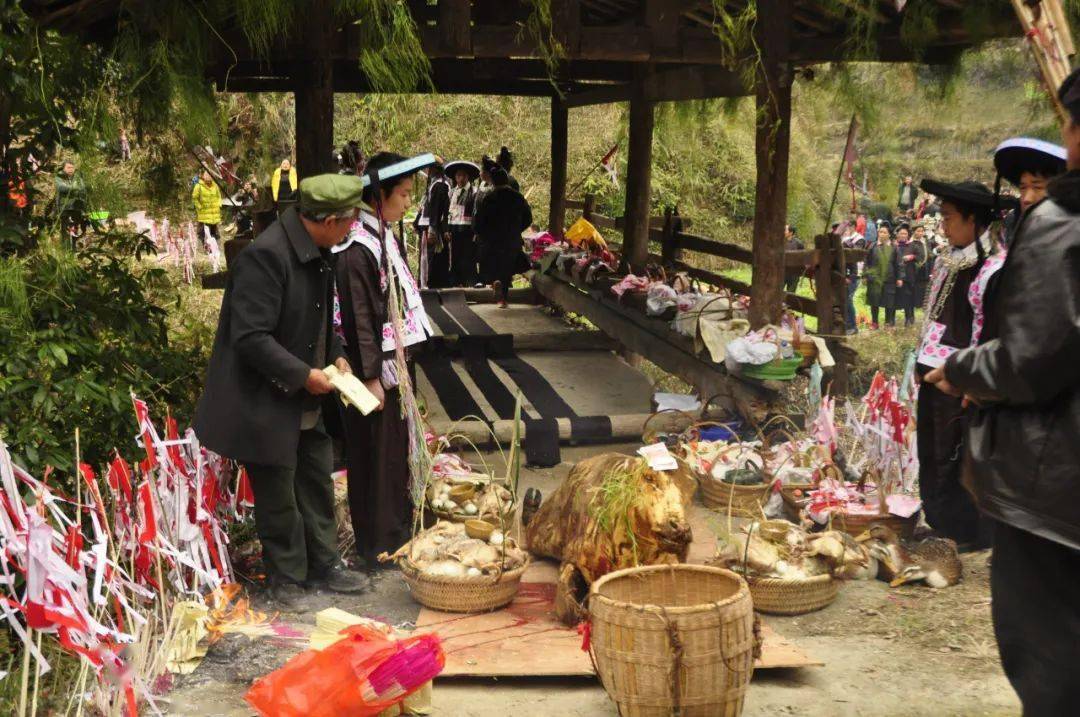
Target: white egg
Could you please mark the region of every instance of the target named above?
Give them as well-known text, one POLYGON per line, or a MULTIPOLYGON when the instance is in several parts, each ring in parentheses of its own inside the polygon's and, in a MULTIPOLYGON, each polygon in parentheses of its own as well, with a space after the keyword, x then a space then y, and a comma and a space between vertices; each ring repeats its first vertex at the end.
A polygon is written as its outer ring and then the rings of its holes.
POLYGON ((491 535, 489 539, 489 544, 498 546, 504 544, 504 534, 500 531, 494 531, 491 535))
POLYGON ((467 502, 464 506, 464 510, 466 514, 471 515, 475 515, 478 511, 477 506, 471 502, 467 502))
POLYGON ((481 570, 475 567, 470 567, 467 571, 467 577, 476 577, 482 575, 481 570))

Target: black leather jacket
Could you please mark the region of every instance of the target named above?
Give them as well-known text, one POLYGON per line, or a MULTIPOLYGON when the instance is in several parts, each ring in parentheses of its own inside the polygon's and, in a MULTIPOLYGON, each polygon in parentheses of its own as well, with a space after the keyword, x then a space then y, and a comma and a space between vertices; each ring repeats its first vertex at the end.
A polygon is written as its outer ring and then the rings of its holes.
POLYGON ((1052 182, 1048 199, 1030 210, 1021 222, 1000 275, 993 308, 992 338, 979 346, 958 352, 944 365, 947 380, 984 404, 971 417, 968 434, 971 481, 980 508, 991 516, 1012 526, 1080 550, 1080 171, 1073 171, 1052 182))

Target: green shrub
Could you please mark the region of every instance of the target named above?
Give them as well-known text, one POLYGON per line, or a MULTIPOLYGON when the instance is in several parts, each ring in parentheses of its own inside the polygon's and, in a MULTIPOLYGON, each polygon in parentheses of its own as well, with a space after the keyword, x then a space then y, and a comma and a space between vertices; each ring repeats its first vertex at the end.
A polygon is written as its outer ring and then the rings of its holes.
POLYGON ((149 402, 157 416, 169 406, 182 427, 187 423, 199 390, 205 359, 202 342, 182 348, 170 344, 166 305, 169 295, 177 305, 175 289, 170 292, 164 270, 136 261, 153 248, 143 235, 115 233, 89 238, 87 245, 74 252, 53 238, 42 238, 34 250, 23 256, 0 256, 0 431, 19 464, 39 475, 46 464, 70 474, 74 430, 80 429, 83 460, 98 466, 110 458, 115 447, 129 458, 137 458, 130 392, 149 402))

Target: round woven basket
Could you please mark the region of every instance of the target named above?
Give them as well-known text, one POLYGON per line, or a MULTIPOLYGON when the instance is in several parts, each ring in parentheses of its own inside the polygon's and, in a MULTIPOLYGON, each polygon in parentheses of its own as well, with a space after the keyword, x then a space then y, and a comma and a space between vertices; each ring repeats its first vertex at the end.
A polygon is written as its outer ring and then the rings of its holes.
POLYGON ((528 559, 521 567, 496 576, 454 577, 445 576, 435 577, 422 574, 409 560, 401 560, 399 564, 404 578, 414 599, 421 604, 435 610, 460 613, 486 612, 500 608, 510 603, 518 592, 521 578, 529 563, 528 559))
POLYGON ((786 579, 747 577, 749 589, 753 599, 753 607, 758 612, 777 615, 800 615, 822 609, 832 603, 838 594, 839 582, 827 574, 805 579, 786 579))
POLYGON ((680 564, 631 568, 610 573, 593 583, 589 596, 590 648, 600 680, 622 717, 733 717, 740 715, 760 643, 749 590, 744 580, 732 571, 705 566, 680 564))
POLYGON ((851 514, 835 512, 832 517, 832 528, 840 530, 853 536, 857 536, 864 532, 873 524, 882 524, 890 528, 901 538, 911 538, 917 523, 918 513, 907 518, 904 518, 890 514, 881 515, 877 514, 851 514))
POLYGON ((702 500, 706 507, 726 513, 730 511, 733 516, 760 518, 762 514, 762 507, 768 499, 772 483, 766 483, 759 485, 745 486, 719 481, 709 476, 702 476, 698 475, 701 490, 702 500))

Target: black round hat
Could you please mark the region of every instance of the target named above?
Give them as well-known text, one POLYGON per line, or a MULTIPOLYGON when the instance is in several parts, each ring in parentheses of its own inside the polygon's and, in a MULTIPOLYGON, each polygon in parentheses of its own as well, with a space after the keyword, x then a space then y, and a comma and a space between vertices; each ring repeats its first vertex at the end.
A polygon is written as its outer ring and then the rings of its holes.
POLYGON ((1019 186, 1021 174, 1026 171, 1048 177, 1053 177, 1065 172, 1067 155, 1065 148, 1047 141, 1024 137, 1007 139, 997 147, 994 154, 994 165, 999 175, 1015 186, 1019 186))
POLYGON ((473 162, 465 160, 455 160, 445 164, 444 169, 445 175, 452 178, 456 175, 457 171, 461 169, 465 169, 469 176, 470 181, 476 180, 480 175, 480 167, 473 162))
POLYGON ((1000 196, 980 182, 966 181, 955 183, 948 183, 931 179, 925 179, 920 182, 920 187, 924 192, 934 195, 942 200, 970 208, 992 210, 1000 208, 1010 208, 1016 204, 1015 200, 1000 196))

